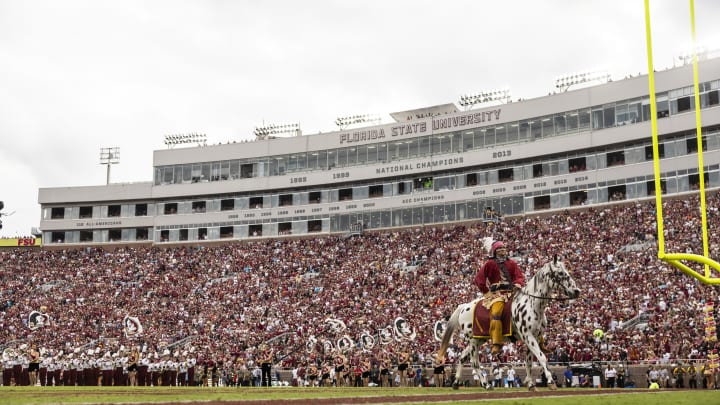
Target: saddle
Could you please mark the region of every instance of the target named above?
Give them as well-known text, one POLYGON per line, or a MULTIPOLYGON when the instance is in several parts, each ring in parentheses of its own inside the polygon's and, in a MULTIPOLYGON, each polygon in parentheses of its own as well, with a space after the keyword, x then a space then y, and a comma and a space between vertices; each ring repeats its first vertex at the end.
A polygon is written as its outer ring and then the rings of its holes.
MULTIPOLYGON (((489 309, 484 306, 482 300, 476 303, 473 312, 473 321, 472 330, 474 338, 486 339, 490 339, 489 328, 491 317, 489 309)), ((502 318, 503 329, 502 332, 504 337, 508 337, 512 336, 512 320, 511 307, 512 299, 509 299, 505 304, 503 309, 502 318)))

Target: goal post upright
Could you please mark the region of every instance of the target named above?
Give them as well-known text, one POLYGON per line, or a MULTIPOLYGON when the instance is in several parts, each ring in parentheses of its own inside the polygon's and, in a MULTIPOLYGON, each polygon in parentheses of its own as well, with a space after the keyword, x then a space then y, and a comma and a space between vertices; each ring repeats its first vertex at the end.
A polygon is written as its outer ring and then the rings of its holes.
POLYGON ((720 273, 720 264, 709 257, 709 252, 704 172, 701 120, 697 58, 696 37, 694 11, 694 0, 689 0, 693 47, 692 52, 693 80, 697 138, 700 203, 702 222, 703 255, 684 253, 666 253, 665 248, 664 226, 662 204, 662 195, 657 124, 657 109, 655 93, 655 81, 652 52, 652 40, 650 19, 649 0, 644 0, 648 72, 653 157, 658 247, 658 258, 672 265, 687 274, 708 285, 720 285, 720 278, 711 276, 711 267, 720 273), (692 261, 703 264, 704 270, 701 274, 682 261, 692 261))

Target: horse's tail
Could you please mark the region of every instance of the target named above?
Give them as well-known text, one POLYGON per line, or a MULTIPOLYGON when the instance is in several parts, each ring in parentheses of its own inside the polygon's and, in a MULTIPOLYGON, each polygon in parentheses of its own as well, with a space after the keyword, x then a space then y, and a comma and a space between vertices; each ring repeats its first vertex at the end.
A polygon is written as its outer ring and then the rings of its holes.
POLYGON ((440 362, 444 361, 445 354, 448 347, 452 338, 453 334, 459 323, 459 316, 463 305, 459 305, 453 313, 448 321, 444 332, 442 341, 440 349, 437 356, 437 361, 440 362))

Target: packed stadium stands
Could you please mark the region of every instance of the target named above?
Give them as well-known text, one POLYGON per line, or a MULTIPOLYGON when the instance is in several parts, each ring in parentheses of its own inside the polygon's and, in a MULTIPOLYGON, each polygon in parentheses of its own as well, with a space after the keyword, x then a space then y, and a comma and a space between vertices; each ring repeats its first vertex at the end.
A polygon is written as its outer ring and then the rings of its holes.
MULTIPOLYGON (((582 291, 579 300, 554 302, 549 306, 547 339, 552 362, 617 361, 632 363, 702 358, 718 344, 706 340, 704 304, 718 301, 717 288, 706 286, 657 259, 655 202, 647 200, 532 216, 508 217, 499 221, 372 232, 349 238, 330 236, 296 239, 270 239, 217 246, 192 246, 167 248, 123 247, 112 250, 92 247, 75 250, 0 250, 0 345, 6 348, 35 343, 49 356, 90 346, 114 353, 122 347, 140 346, 145 355, 151 358, 178 341, 188 342, 170 349, 170 354, 191 355, 201 364, 251 364, 261 344, 283 334, 284 338, 276 341, 276 362, 290 368, 316 357, 306 347, 310 336, 333 339, 345 334, 357 341, 363 331, 373 335, 399 317, 405 318, 416 333, 416 339, 397 345, 375 345, 371 355, 400 350, 404 345, 413 355, 413 363, 429 364, 439 345, 433 334, 433 323, 448 316, 457 305, 478 296, 471 279, 486 257, 481 239, 488 235, 505 241, 528 277, 555 253, 563 257, 582 291), (127 315, 139 318, 144 330, 139 337, 125 337, 123 319, 127 315), (28 314, 41 310, 52 318, 50 324, 33 330, 28 327, 28 314), (327 331, 326 318, 343 320, 348 329, 339 334, 327 331), (600 340, 593 332, 599 328, 605 333, 600 340)), ((688 195, 663 202, 667 251, 702 252, 698 195, 688 195)), ((718 237, 720 197, 714 192, 707 197, 711 258, 720 259, 718 237)), ((524 347, 519 343, 505 345, 504 361, 524 360, 524 347)), ((351 364, 363 357, 361 349, 350 350, 351 364)))

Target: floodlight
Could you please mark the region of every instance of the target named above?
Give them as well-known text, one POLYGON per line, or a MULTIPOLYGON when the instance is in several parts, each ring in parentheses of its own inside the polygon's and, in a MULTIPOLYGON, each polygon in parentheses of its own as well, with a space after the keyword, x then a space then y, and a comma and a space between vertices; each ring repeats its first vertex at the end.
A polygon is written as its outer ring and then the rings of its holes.
POLYGON ((266 138, 271 135, 282 134, 291 134, 297 136, 301 136, 300 123, 291 123, 289 124, 270 124, 261 126, 255 128, 254 133, 257 139, 261 140, 266 138))
POLYGON ((511 98, 511 93, 509 87, 499 88, 500 89, 487 90, 475 93, 464 95, 460 97, 459 104, 464 107, 470 108, 474 105, 495 101, 508 102, 511 98))
POLYGON ((175 134, 165 135, 164 143, 170 148, 176 145, 181 144, 188 144, 195 143, 199 145, 206 145, 207 139, 206 134, 189 133, 187 134, 175 134))
POLYGON ((610 81, 610 75, 605 71, 594 71, 586 70, 584 71, 572 73, 561 76, 555 77, 555 87, 563 92, 568 90, 573 85, 599 80, 598 81, 605 83, 610 81))
POLYGON ((338 117, 334 123, 342 130, 346 129, 348 126, 356 124, 365 123, 373 123, 378 124, 381 122, 381 118, 376 115, 368 114, 362 115, 357 115, 342 117, 338 117))

